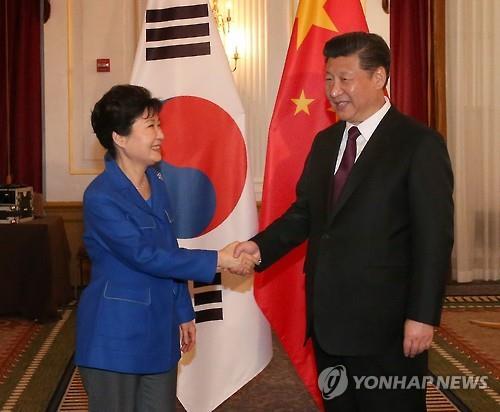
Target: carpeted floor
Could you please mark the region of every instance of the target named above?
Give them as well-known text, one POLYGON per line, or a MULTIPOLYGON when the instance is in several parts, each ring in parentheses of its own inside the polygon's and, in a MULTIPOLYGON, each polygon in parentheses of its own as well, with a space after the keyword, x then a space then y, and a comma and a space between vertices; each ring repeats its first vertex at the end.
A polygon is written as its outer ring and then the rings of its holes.
POLYGON ((484 377, 487 386, 483 388, 469 389, 459 388, 451 390, 450 396, 458 398, 463 404, 465 410, 476 412, 487 412, 500 411, 500 296, 491 295, 487 296, 464 296, 446 297, 442 318, 441 326, 437 331, 429 358, 429 365, 431 372, 435 375, 444 377, 451 376, 467 376, 484 377))
MULTIPOLYGON (((453 399, 457 399, 461 409, 454 407, 440 391, 431 385, 428 389, 428 411, 444 412, 453 411, 493 412, 500 409, 500 330, 494 326, 500 321, 500 296, 476 296, 464 297, 457 296, 447 298, 443 314, 442 327, 436 332, 436 338, 430 353, 430 370, 436 376, 463 375, 487 376, 488 388, 469 390, 460 389, 451 391, 447 394, 453 399)), ((74 312, 66 309, 61 320, 51 324, 40 325, 17 319, 0 319, 0 411, 45 411, 55 392, 55 387, 71 357, 74 346, 74 312)), ((316 407, 295 372, 280 343, 274 338, 274 356, 269 366, 253 380, 215 410, 219 412, 240 410, 249 411, 317 411, 316 407)), ((74 373, 65 389, 58 411, 87 411, 87 400, 77 373, 74 373)), ((185 409, 178 403, 177 411, 181 412, 185 409)))
MULTIPOLYGON (((313 412, 319 410, 314 403, 298 377, 279 341, 275 338, 273 342, 274 355, 272 360, 265 370, 215 410, 217 412, 232 412, 236 411, 259 412, 313 412)), ((77 371, 75 371, 69 384, 58 411, 63 412, 87 412, 87 399, 77 371)), ((455 412, 459 410, 433 385, 429 385, 427 392, 427 403, 429 412, 455 412)), ((182 412, 186 411, 178 401, 176 411, 182 412)))
POLYGON ((23 354, 28 348, 30 344, 38 335, 42 329, 41 325, 35 323, 27 320, 15 318, 0 318, 0 385, 5 385, 8 381, 13 369, 19 362, 23 354))
MULTIPOLYGON (((295 372, 289 360, 277 339, 274 339, 273 346, 274 351, 273 358, 268 367, 244 387, 215 410, 219 412, 233 412, 238 410, 249 411, 263 411, 304 412, 317 410, 314 403, 295 372)), ((76 369, 58 410, 62 412, 78 411, 82 412, 87 411, 87 399, 77 370, 76 369)), ((181 412, 186 411, 178 401, 176 411, 181 412)))
POLYGON ((74 311, 70 308, 61 312, 61 320, 49 323, 41 324, 14 318, 0 318, 0 411, 33 412, 45 412, 48 407, 71 358, 74 348, 74 311))

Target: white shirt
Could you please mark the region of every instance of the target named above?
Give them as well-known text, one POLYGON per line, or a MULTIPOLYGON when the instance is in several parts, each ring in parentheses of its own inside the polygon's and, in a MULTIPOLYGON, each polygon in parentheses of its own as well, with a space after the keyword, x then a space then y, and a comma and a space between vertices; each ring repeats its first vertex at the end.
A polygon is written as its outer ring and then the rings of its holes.
POLYGON ((357 125, 347 122, 345 128, 340 146, 335 168, 334 173, 336 173, 340 165, 342 157, 346 147, 348 135, 348 131, 351 127, 356 126, 361 134, 356 141, 356 156, 355 161, 357 160, 375 130, 390 108, 391 106, 389 99, 384 95, 385 103, 381 108, 366 120, 357 125))

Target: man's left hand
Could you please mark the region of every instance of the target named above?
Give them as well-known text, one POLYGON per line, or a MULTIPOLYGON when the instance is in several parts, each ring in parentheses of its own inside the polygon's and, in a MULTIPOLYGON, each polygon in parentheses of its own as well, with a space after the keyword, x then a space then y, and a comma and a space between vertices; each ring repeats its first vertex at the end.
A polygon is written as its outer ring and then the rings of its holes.
POLYGON ((404 327, 404 335, 403 348, 405 356, 412 358, 430 348, 432 342, 434 331, 434 326, 409 319, 406 319, 404 327))

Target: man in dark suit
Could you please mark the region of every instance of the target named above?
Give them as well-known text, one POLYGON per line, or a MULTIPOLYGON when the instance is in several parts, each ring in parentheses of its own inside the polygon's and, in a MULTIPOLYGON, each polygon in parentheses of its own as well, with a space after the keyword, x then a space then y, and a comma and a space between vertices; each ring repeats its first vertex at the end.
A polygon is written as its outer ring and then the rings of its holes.
POLYGON ((259 271, 266 268, 305 240, 309 241, 305 263, 307 306, 307 336, 312 338, 323 391, 327 411, 425 411, 425 376, 427 372, 427 349, 432 345, 433 327, 439 324, 445 277, 448 270, 453 240, 453 176, 445 143, 439 134, 397 111, 385 96, 390 64, 390 50, 379 35, 358 32, 341 35, 328 41, 324 47, 327 96, 340 121, 319 133, 315 139, 298 183, 296 200, 285 213, 255 237, 238 245, 235 254, 245 251, 260 257, 259 271), (341 381, 345 370, 349 384, 343 394, 333 393, 335 388, 327 386, 335 376, 341 381), (381 378, 393 379, 392 389, 368 389, 381 378), (376 377, 363 385, 362 377, 376 377), (321 372, 341 364, 340 369, 321 372))

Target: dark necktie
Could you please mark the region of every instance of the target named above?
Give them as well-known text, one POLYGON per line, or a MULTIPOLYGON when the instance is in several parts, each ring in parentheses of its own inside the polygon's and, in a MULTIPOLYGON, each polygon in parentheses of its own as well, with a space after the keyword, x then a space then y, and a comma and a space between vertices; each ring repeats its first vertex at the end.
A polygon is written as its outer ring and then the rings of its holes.
POLYGON ((340 195, 349 175, 353 165, 354 165, 357 150, 356 143, 357 138, 361 135, 357 127, 353 126, 348 131, 348 137, 346 147, 338 169, 334 176, 333 181, 333 195, 331 201, 331 206, 333 207, 340 196, 340 195))

